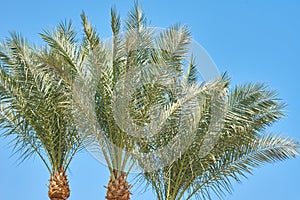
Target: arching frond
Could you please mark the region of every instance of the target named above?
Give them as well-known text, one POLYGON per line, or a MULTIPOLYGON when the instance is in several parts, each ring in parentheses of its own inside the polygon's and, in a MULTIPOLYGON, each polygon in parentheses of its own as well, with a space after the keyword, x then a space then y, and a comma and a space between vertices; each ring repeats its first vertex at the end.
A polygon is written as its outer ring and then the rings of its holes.
POLYGON ((182 69, 182 67, 183 63, 182 63, 186 58, 188 51, 188 45, 190 44, 191 40, 191 34, 187 27, 188 26, 181 26, 178 24, 176 24, 161 32, 156 40, 156 46, 160 52, 160 55, 164 62, 169 66, 175 67, 174 68, 179 71, 184 69, 182 69))
POLYGON ((241 177, 247 177, 248 174, 252 174, 254 169, 267 163, 271 163, 288 159, 293 158, 299 155, 298 149, 300 148, 299 143, 291 139, 271 135, 267 135, 259 138, 248 144, 240 146, 240 148, 225 152, 200 176, 194 182, 192 188, 188 193, 186 199, 191 199, 194 195, 200 199, 211 199, 212 193, 214 193, 221 198, 226 193, 223 191, 232 192, 232 181, 241 182, 241 177))
MULTIPOLYGON (((77 39, 77 34, 75 30, 71 21, 68 24, 65 20, 65 22, 60 23, 55 30, 45 31, 42 33, 40 35, 50 48, 51 48, 49 53, 51 54, 55 53, 55 58, 59 57, 58 58, 60 62, 64 62, 64 61, 68 64, 61 68, 69 73, 74 74, 77 72, 75 71, 80 71, 83 69, 80 69, 85 52, 81 50, 81 46, 76 43, 77 39)), ((44 62, 48 61, 45 58, 44 62)))

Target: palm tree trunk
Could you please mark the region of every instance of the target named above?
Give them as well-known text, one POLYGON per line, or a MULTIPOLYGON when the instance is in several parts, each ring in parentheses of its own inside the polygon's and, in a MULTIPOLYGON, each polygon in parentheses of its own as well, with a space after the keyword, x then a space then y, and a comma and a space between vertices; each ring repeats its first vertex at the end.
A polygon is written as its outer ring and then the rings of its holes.
POLYGON ((67 200, 70 195, 70 190, 68 180, 68 178, 63 169, 59 169, 57 172, 52 174, 49 181, 50 182, 48 194, 50 200, 67 200))
POLYGON ((130 200, 130 196, 131 194, 130 189, 131 187, 126 180, 128 174, 121 172, 121 175, 118 176, 118 172, 119 171, 115 170, 113 171, 114 175, 110 177, 110 180, 107 187, 105 187, 107 190, 106 200, 130 200))

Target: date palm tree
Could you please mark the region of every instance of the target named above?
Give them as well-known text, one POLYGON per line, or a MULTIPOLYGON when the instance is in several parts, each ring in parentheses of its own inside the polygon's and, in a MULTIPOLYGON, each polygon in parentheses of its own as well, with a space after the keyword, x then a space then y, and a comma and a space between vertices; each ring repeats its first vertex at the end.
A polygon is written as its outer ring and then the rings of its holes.
MULTIPOLYGON (((91 74, 96 74, 97 83, 93 84, 96 89, 91 98, 96 100, 92 103, 95 113, 96 123, 98 127, 97 131, 93 133, 96 139, 96 147, 98 152, 102 152, 106 163, 110 172, 110 179, 107 186, 104 187, 107 189, 106 200, 129 200, 131 194, 130 189, 132 186, 128 183, 127 178, 133 165, 131 161, 131 151, 133 148, 133 138, 125 131, 124 131, 116 121, 114 114, 115 112, 113 103, 115 97, 119 98, 119 94, 115 93, 118 82, 123 78, 126 73, 134 68, 145 60, 149 59, 146 54, 147 49, 143 45, 147 44, 147 38, 148 34, 143 30, 146 22, 137 4, 135 6, 129 15, 126 25, 126 29, 125 33, 121 33, 121 25, 120 18, 115 9, 111 9, 111 27, 113 35, 109 45, 105 45, 105 42, 99 42, 100 40, 92 26, 87 20, 86 16, 83 13, 82 18, 83 24, 90 52, 88 58, 89 67, 91 68, 91 74), (144 42, 134 40, 138 37, 144 42), (145 56, 138 59, 137 56, 145 56), (137 49, 141 50, 138 53, 137 49)), ((93 120, 87 121, 87 123, 94 125, 93 120)), ((81 97, 86 95, 81 94, 81 97)), ((118 104, 117 106, 122 106, 118 104)))
MULTIPOLYGON (((89 53, 87 57, 88 69, 89 73, 83 74, 78 77, 81 88, 79 91, 79 102, 89 105, 88 108, 84 105, 78 106, 84 109, 84 115, 88 125, 82 125, 89 136, 93 134, 96 139, 95 146, 89 147, 93 151, 102 153, 111 175, 107 188, 106 200, 126 200, 130 199, 130 190, 131 186, 127 180, 128 175, 135 166, 140 164, 139 159, 132 153, 135 151, 146 151, 145 147, 149 145, 149 141, 140 135, 138 128, 131 124, 126 124, 128 117, 132 119, 134 123, 142 127, 145 124, 149 124, 151 108, 159 102, 161 108, 163 107, 168 98, 165 97, 171 94, 170 90, 174 90, 174 85, 179 78, 181 60, 187 49, 181 48, 189 43, 190 38, 190 34, 186 27, 177 25, 172 27, 164 33, 157 35, 154 29, 149 28, 144 14, 136 3, 133 8, 129 13, 126 22, 125 31, 121 33, 121 27, 120 16, 116 13, 115 9, 111 9, 111 26, 113 35, 109 45, 105 45, 105 42, 101 42, 93 27, 87 20, 86 16, 83 13, 82 18, 85 33, 87 40, 89 53), (89 109, 94 108, 95 116, 85 117, 94 111, 89 109), (174 84, 164 86, 164 81, 170 81, 174 84), (158 73, 166 78, 159 79, 156 83, 158 73), (96 100, 90 104, 87 103, 89 99, 96 100), (165 69, 170 69, 171 73, 163 72, 165 69), (173 36, 167 37, 168 33, 173 36)), ((204 91, 198 90, 194 87, 186 88, 188 94, 178 99, 176 104, 164 110, 162 116, 167 116, 171 113, 175 120, 182 104, 191 99, 196 98, 196 94, 204 91)), ((85 120, 78 117, 81 122, 85 120)), ((185 126, 190 125, 187 122, 185 126)), ((167 120, 166 117, 162 120, 167 120)))
MULTIPOLYGON (((66 172, 74 156, 82 147, 83 137, 79 137, 72 115, 72 95, 63 79, 53 69, 70 64, 60 55, 46 47, 38 48, 31 46, 20 34, 12 33, 10 38, 0 44, 0 79, 1 113, 0 118, 1 134, 10 138, 13 138, 14 150, 20 153, 22 160, 26 159, 33 155, 37 155, 45 165, 50 174, 49 187, 48 195, 51 200, 66 200, 70 195, 70 189, 66 172), (45 63, 40 58, 39 54, 47 54, 52 56, 51 64, 45 63)), ((61 24, 59 30, 65 32, 71 28, 71 24, 61 24)), ((69 32, 67 40, 72 40, 73 32, 69 32)))
MULTIPOLYGON (((267 128, 272 124, 284 116, 284 105, 278 98, 276 93, 263 84, 254 84, 238 85, 230 90, 228 89, 229 81, 227 77, 219 80, 221 84, 218 91, 226 91, 220 97, 224 98, 221 102, 214 104, 213 97, 214 92, 208 92, 201 96, 201 112, 195 139, 190 147, 184 152, 180 158, 171 163, 171 164, 153 172, 147 172, 142 175, 154 190, 158 200, 203 199, 212 199, 213 193, 220 198, 224 196, 225 192, 232 192, 232 181, 241 182, 241 177, 247 177, 247 174, 251 174, 254 169, 266 163, 271 163, 284 160, 298 156, 299 144, 294 140, 275 135, 265 133, 267 128), (216 139, 214 135, 206 136, 210 134, 210 126, 213 122, 216 113, 224 113, 221 119, 222 126, 217 126, 215 133, 220 136, 216 139), (202 151, 213 143, 213 144, 204 155, 202 151), (218 105, 217 110, 213 111, 216 104, 218 105), (210 141, 209 138, 216 141, 214 142, 210 141)), ((194 84, 197 82, 196 77, 196 69, 194 65, 190 65, 187 76, 188 84, 194 84)), ((179 124, 171 124, 175 127, 179 124)))

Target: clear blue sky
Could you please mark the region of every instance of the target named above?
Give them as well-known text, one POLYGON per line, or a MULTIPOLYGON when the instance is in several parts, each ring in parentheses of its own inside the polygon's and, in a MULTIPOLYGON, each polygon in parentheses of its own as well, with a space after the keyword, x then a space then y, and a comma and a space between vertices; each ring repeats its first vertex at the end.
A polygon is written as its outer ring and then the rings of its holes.
MULTIPOLYGON (((270 131, 292 137, 300 141, 299 117, 300 113, 300 86, 299 82, 300 66, 300 1, 294 0, 281 1, 275 0, 230 0, 226 1, 218 0, 175 0, 171 1, 163 0, 139 0, 141 5, 152 25, 159 27, 166 27, 177 22, 188 25, 192 32, 193 38, 205 48, 214 60, 221 72, 227 72, 233 79, 232 84, 250 82, 265 82, 278 91, 282 99, 287 103, 288 117, 273 126, 270 131)), ((0 40, 8 35, 9 30, 20 32, 32 42, 41 42, 37 33, 45 29, 53 27, 62 20, 71 18, 80 30, 80 14, 83 9, 104 38, 110 37, 109 20, 109 14, 111 6, 116 5, 122 17, 126 17, 126 12, 132 7, 133 1, 85 0, 55 0, 49 1, 25 0, 17 0, 7 1, 1 0, 0 5, 0 40)), ((253 176, 249 176, 248 180, 244 179, 243 184, 234 184, 235 190, 233 194, 226 196, 225 200, 268 200, 295 200, 300 199, 300 158, 265 166, 256 170, 253 176)), ((47 187, 49 175, 46 169, 38 158, 33 158, 17 166, 17 156, 11 157, 11 149, 7 146, 9 141, 0 138, 0 200, 36 200, 47 199, 47 187)), ((89 200, 104 199, 105 193, 104 187, 109 179, 107 169, 86 152, 81 152, 73 161, 69 175, 71 194, 70 200, 89 200)), ((132 200, 145 199, 156 199, 151 190, 143 194, 138 191, 132 196, 132 200)))

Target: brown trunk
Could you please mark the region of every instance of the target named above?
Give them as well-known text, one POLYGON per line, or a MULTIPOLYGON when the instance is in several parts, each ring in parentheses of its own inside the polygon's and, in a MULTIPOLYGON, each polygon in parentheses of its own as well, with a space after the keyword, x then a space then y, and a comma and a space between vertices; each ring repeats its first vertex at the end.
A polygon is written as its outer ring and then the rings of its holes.
POLYGON ((67 200, 70 195, 70 191, 68 181, 67 175, 65 173, 63 169, 59 169, 57 172, 52 174, 49 181, 50 183, 49 188, 48 195, 51 200, 67 200))
POLYGON ((109 200, 130 200, 130 187, 131 187, 126 180, 127 176, 126 173, 120 173, 122 174, 118 176, 118 171, 116 170, 114 170, 114 176, 111 176, 107 187, 104 188, 107 188, 107 192, 106 199, 109 200))

